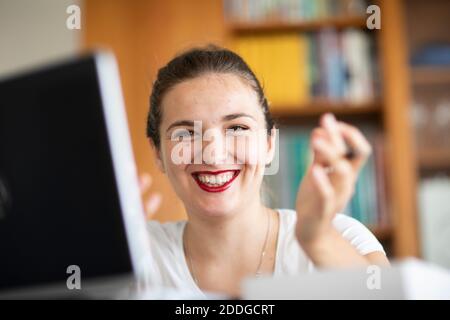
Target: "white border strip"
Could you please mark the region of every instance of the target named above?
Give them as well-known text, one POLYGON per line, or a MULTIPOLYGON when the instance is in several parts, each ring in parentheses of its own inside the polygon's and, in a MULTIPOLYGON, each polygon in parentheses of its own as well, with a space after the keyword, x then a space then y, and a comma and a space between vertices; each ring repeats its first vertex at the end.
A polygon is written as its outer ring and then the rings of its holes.
POLYGON ((113 163, 119 195, 126 231, 133 268, 138 282, 147 284, 151 283, 151 267, 153 262, 150 255, 150 245, 146 225, 146 221, 140 193, 136 167, 131 142, 120 82, 120 78, 117 63, 113 54, 108 52, 99 52, 94 55, 100 87, 103 109, 109 140, 110 148, 112 153, 113 163))

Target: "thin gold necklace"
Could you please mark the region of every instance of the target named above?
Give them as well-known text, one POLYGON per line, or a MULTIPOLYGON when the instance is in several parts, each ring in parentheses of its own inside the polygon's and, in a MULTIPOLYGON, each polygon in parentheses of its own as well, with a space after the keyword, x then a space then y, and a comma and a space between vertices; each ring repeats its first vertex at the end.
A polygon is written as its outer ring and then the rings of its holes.
MULTIPOLYGON (((271 222, 270 211, 267 216, 268 216, 267 229, 264 242, 262 249, 261 255, 260 256, 260 260, 257 269, 254 276, 258 277, 262 274, 261 271, 262 264, 266 253, 268 242, 269 235, 271 227, 271 222)), ((184 249, 185 253, 188 257, 189 262, 192 272, 192 276, 197 286, 199 286, 199 282, 195 271, 193 261, 191 256, 188 251, 187 241, 186 239, 183 241, 184 245, 184 249)))

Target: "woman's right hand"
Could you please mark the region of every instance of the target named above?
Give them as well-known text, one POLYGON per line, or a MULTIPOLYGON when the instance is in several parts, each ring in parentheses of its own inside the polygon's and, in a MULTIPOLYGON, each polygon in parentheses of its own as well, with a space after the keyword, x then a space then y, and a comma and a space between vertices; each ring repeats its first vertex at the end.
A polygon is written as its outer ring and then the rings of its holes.
POLYGON ((297 197, 296 209, 298 218, 297 229, 297 236, 300 242, 306 243, 318 238, 325 232, 332 229, 332 221, 336 214, 345 208, 353 193, 358 175, 362 167, 371 153, 370 145, 361 132, 356 128, 345 123, 336 121, 333 115, 327 114, 321 118, 320 126, 313 131, 311 138, 311 143, 314 159, 300 186, 297 197), (346 142, 356 155, 350 158, 346 158, 346 142))
POLYGON ((144 200, 144 208, 147 219, 151 219, 155 214, 161 205, 162 197, 160 193, 151 192, 146 195, 150 188, 152 184, 152 177, 147 173, 145 173, 139 176, 139 183, 141 194, 144 200))

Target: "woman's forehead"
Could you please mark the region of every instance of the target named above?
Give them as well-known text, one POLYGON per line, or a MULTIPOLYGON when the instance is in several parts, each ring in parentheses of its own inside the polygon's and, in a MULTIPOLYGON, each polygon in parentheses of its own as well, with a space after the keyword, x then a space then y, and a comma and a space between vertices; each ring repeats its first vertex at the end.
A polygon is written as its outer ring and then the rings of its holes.
POLYGON ((244 82, 239 76, 231 74, 207 74, 196 78, 184 81, 176 85, 170 90, 166 94, 163 100, 163 120, 169 121, 176 118, 188 118, 194 120, 201 120, 207 117, 208 119, 221 118, 227 114, 239 112, 243 112, 251 114, 257 119, 261 114, 260 107, 256 93, 252 87, 244 82))

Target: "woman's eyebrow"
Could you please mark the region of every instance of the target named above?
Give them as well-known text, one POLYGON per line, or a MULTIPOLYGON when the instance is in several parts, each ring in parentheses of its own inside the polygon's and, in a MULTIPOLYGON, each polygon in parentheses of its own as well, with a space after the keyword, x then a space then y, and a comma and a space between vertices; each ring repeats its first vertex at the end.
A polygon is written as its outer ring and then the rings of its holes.
POLYGON ((176 121, 170 125, 166 131, 167 132, 174 127, 181 126, 186 126, 193 127, 194 125, 194 121, 190 120, 178 120, 180 121, 176 121))
MULTIPOLYGON (((185 126, 194 127, 194 121, 192 120, 181 120, 173 122, 167 129, 166 132, 167 132, 171 129, 178 126, 185 126)), ((256 121, 256 120, 252 115, 244 113, 236 113, 232 114, 226 115, 222 117, 222 121, 228 121, 241 117, 248 117, 256 121)))
POLYGON ((248 117, 256 121, 256 120, 252 115, 244 113, 233 113, 235 114, 230 114, 223 117, 222 120, 224 121, 228 121, 241 117, 248 117))

